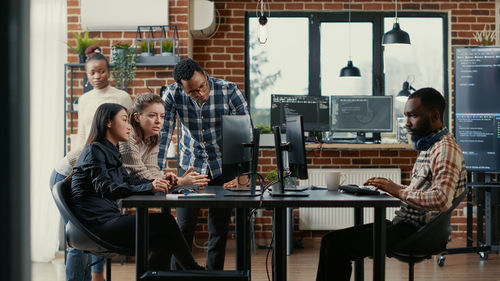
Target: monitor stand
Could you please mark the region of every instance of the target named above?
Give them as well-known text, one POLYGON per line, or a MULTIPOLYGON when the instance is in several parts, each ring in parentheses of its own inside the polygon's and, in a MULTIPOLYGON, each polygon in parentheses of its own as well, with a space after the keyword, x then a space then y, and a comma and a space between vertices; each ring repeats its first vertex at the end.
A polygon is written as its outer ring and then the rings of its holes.
POLYGON ((275 141, 275 151, 277 163, 277 168, 279 188, 276 191, 274 190, 270 193, 272 197, 306 197, 310 194, 303 192, 285 192, 284 178, 283 174, 284 174, 283 158, 282 153, 288 150, 289 146, 289 143, 281 143, 281 134, 279 126, 274 126, 273 130, 275 141))
POLYGON ((287 191, 287 189, 285 189, 284 180, 284 179, 281 172, 281 176, 277 176, 279 177, 279 185, 278 190, 274 190, 269 193, 273 197, 308 197, 309 195, 310 194, 300 190, 294 191, 287 191))

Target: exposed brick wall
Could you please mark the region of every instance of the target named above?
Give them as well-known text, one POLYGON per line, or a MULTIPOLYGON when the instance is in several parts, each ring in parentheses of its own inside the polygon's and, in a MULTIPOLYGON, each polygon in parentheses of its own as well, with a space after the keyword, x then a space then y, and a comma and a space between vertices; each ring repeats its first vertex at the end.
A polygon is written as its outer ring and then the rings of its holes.
MULTIPOLYGON (((213 38, 205 40, 194 40, 192 45, 193 57, 212 75, 235 82, 243 89, 245 85, 244 31, 245 27, 244 18, 245 11, 256 11, 256 1, 230 1, 216 0, 216 6, 220 14, 220 25, 218 31, 213 38)), ((476 44, 472 33, 483 30, 487 25, 491 29, 495 29, 495 0, 465 0, 459 1, 399 0, 398 11, 428 11, 449 12, 451 47, 476 44)), ((337 167, 341 168, 368 167, 400 167, 403 172, 403 182, 407 182, 416 154, 410 151, 398 150, 350 151, 324 150, 308 152, 308 160, 311 168, 326 168, 337 167)), ((139 67, 133 84, 128 91, 133 97, 150 89, 157 94, 162 85, 172 83, 172 67, 139 67)), ((316 0, 312 1, 282 0, 269 0, 269 8, 274 11, 331 11, 348 10, 348 1, 316 0)), ((188 55, 188 6, 189 0, 170 0, 170 23, 178 25, 182 58, 188 55)), ((100 44, 105 54, 109 56, 111 45, 117 42, 133 43, 136 32, 97 32, 90 35, 100 37, 100 44)), ((394 2, 387 0, 352 0, 352 10, 373 11, 394 11, 394 2)), ((81 32, 80 19, 80 0, 68 0, 68 43, 73 44, 71 32, 81 32)), ((269 238, 271 212, 264 210, 263 216, 256 220, 257 237, 269 238)), ((454 235, 465 236, 465 219, 461 209, 457 209, 452 220, 455 230, 454 235)), ((274 152, 270 149, 261 151, 260 170, 264 171, 272 168, 275 163, 274 152)), ((85 72, 81 69, 75 72, 74 95, 82 95, 82 78, 85 72)), ((68 50, 68 62, 73 63, 77 62, 77 56, 68 50)), ((172 171, 176 169, 176 160, 169 160, 167 168, 172 171)), ((206 237, 206 225, 201 225, 201 237, 206 237)), ((206 212, 202 212, 202 219, 205 220, 206 212)), ((313 234, 300 233, 301 237, 313 234)), ((453 72, 451 67, 449 74, 450 80, 453 72)), ((453 55, 451 62, 453 68, 453 55)))

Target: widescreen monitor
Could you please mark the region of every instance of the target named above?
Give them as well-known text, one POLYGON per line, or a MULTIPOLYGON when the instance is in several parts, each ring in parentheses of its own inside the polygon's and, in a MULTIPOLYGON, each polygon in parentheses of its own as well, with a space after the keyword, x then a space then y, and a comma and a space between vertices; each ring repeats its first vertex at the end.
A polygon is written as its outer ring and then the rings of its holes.
POLYGON ((283 95, 273 94, 271 97, 271 127, 278 126, 284 131, 286 131, 286 117, 293 116, 302 115, 303 117, 304 130, 310 132, 316 132, 329 131, 330 127, 330 119, 329 96, 295 95, 283 95))
POLYGON ((360 135, 364 135, 369 132, 376 133, 393 131, 393 96, 372 96, 350 95, 340 95, 338 96, 331 96, 331 130, 334 132, 354 132, 360 135))

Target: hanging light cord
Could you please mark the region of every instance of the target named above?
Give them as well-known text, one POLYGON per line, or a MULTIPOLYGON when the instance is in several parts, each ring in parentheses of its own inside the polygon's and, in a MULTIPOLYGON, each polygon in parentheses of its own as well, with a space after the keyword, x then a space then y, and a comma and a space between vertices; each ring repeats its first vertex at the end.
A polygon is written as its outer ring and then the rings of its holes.
MULTIPOLYGON (((265 16, 265 12, 264 7, 265 7, 264 0, 258 0, 256 10, 256 16, 258 17, 265 16)), ((268 2, 267 5, 266 4, 268 11, 268 18, 270 15, 270 7, 268 2)))
POLYGON ((349 57, 349 62, 351 59, 351 0, 349 0, 348 9, 349 7, 348 16, 349 20, 348 25, 348 39, 349 57))
POLYGON ((395 22, 398 23, 398 17, 397 12, 398 14, 397 4, 397 0, 395 0, 395 22))

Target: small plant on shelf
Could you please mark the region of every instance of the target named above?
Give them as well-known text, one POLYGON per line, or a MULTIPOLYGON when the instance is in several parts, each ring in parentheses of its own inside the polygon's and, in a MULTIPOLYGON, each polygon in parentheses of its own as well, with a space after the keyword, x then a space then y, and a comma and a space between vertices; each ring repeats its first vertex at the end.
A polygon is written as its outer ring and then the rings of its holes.
POLYGON ((173 51, 173 41, 167 40, 162 42, 162 46, 161 51, 162 49, 162 55, 171 55, 173 51))
POLYGON ((141 52, 141 56, 151 56, 153 52, 153 45, 148 43, 150 43, 150 42, 146 40, 142 41, 141 40, 138 44, 139 48, 141 52))
POLYGON ((477 44, 485 46, 494 45, 495 42, 496 32, 495 30, 491 30, 488 25, 485 25, 484 29, 481 31, 475 32, 473 35, 474 38, 477 43, 477 44))
POLYGON ((135 76, 136 65, 135 64, 136 54, 134 49, 129 44, 125 43, 118 43, 112 46, 112 56, 113 68, 112 75, 116 82, 115 86, 125 91, 126 91, 129 85, 131 85, 133 80, 135 76))
POLYGON ((85 63, 86 58, 85 53, 85 51, 89 46, 96 45, 98 41, 98 37, 90 38, 89 36, 89 32, 87 31, 83 33, 83 37, 81 33, 72 32, 73 38, 76 42, 75 46, 69 45, 71 44, 67 43, 67 46, 77 54, 78 54, 79 58, 79 63, 85 63))

